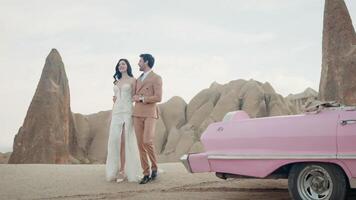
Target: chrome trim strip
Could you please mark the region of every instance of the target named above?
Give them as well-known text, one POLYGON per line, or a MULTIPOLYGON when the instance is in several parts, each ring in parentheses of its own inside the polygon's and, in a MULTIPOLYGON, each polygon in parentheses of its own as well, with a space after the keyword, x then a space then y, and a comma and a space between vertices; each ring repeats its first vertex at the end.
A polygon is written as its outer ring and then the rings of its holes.
POLYGON ((350 187, 352 188, 356 188, 356 178, 351 178, 350 181, 350 187))
POLYGON ((220 159, 231 160, 238 159, 236 160, 249 159, 253 160, 256 159, 264 159, 262 160, 271 159, 356 159, 356 154, 342 154, 338 155, 332 154, 209 154, 207 159, 220 159))
POLYGON ((339 159, 356 159, 356 154, 341 154, 336 157, 339 159))
POLYGON ((332 154, 319 154, 315 155, 305 154, 296 154, 292 155, 288 154, 236 154, 232 155, 214 154, 210 154, 209 156, 208 154, 208 159, 212 159, 233 160, 242 160, 246 159, 251 160, 261 159, 265 160, 270 159, 336 159, 337 157, 336 155, 332 154))
POLYGON ((189 161, 189 154, 184 154, 186 155, 183 155, 180 159, 183 164, 189 173, 193 173, 190 166, 189 161))

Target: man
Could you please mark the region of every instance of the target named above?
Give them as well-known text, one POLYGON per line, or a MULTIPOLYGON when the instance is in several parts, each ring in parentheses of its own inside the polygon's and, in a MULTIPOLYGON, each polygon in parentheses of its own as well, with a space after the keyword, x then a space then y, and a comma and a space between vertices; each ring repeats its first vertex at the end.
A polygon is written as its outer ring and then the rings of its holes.
POLYGON ((157 176, 157 161, 153 142, 155 130, 156 121, 159 117, 158 108, 156 104, 161 101, 162 97, 162 81, 161 77, 152 71, 153 66, 155 61, 153 56, 149 54, 141 54, 140 59, 138 64, 140 70, 144 73, 136 80, 135 93, 132 100, 135 102, 133 113, 134 126, 140 155, 141 165, 143 172, 144 176, 139 184, 145 184, 150 181, 155 179, 157 176), (149 157, 151 164, 151 170, 150 168, 147 157, 149 157))

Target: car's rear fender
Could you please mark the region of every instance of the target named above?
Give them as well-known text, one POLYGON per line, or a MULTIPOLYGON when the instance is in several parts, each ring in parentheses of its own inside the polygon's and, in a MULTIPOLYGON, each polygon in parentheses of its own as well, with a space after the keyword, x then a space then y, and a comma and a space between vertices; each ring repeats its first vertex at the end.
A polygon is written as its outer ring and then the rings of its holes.
POLYGON ((195 154, 187 154, 182 156, 181 159, 181 160, 186 168, 190 173, 194 173, 211 172, 210 163, 209 165, 208 157, 206 153, 197 153, 195 154))

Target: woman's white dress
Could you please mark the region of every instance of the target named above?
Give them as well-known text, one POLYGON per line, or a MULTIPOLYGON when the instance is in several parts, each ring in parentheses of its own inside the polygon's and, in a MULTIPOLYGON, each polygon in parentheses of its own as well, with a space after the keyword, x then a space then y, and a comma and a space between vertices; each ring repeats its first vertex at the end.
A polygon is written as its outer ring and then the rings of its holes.
POLYGON ((120 89, 116 84, 114 87, 114 93, 116 97, 116 100, 113 106, 112 113, 108 143, 107 149, 106 172, 106 177, 107 181, 111 181, 116 180, 121 165, 120 160, 120 156, 121 138, 123 127, 125 127, 125 161, 124 172, 127 177, 128 181, 132 182, 136 182, 140 180, 142 172, 141 164, 140 163, 139 152, 136 138, 133 126, 132 109, 133 111, 132 94, 132 88, 130 84, 123 84, 120 89))

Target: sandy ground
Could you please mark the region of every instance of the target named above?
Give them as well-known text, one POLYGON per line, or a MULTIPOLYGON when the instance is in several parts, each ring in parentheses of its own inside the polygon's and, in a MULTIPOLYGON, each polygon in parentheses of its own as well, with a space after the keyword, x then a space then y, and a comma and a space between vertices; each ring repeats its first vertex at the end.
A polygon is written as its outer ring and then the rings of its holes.
POLYGON ((136 183, 122 182, 124 183, 106 182, 104 176, 105 169, 104 165, 5 165, 0 165, 0 199, 68 199, 72 200, 83 199, 123 199, 127 200, 140 199, 169 200, 167 199, 180 200, 188 199, 211 200, 219 199, 226 200, 243 200, 252 199, 275 200, 290 199, 288 193, 286 180, 257 180, 253 179, 237 180, 232 179, 227 181, 219 179, 212 173, 198 174, 188 174, 180 163, 160 164, 160 167, 163 170, 158 179, 145 185, 140 185, 136 183))

